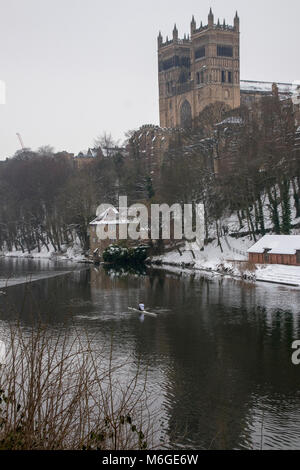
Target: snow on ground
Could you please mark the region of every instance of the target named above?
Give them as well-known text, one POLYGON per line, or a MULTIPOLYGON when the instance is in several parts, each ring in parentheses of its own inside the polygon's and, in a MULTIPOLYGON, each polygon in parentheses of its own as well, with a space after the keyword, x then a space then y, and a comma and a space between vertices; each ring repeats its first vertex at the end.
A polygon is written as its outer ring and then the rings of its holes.
POLYGON ((271 265, 251 265, 248 261, 247 250, 255 243, 247 237, 239 239, 235 239, 230 237, 223 238, 221 240, 223 252, 215 241, 204 248, 204 251, 194 250, 194 258, 190 248, 195 248, 195 246, 186 246, 181 256, 177 250, 166 254, 154 257, 150 260, 154 263, 160 263, 164 265, 178 267, 185 271, 190 271, 190 269, 229 275, 235 277, 258 281, 268 282, 296 286, 300 286, 300 266, 271 265))
POLYGON ((163 255, 153 257, 152 262, 157 263, 161 262, 161 263, 175 266, 190 267, 201 270, 223 272, 227 272, 240 277, 241 273, 239 266, 245 264, 248 259, 247 251, 253 243, 248 237, 237 239, 229 237, 222 237, 221 242, 222 248, 218 245, 217 240, 206 246, 205 245, 204 251, 199 251, 198 247, 193 244, 191 247, 188 243, 184 250, 180 253, 176 250, 163 255))
POLYGON ((256 265, 256 280, 259 281, 270 282, 291 285, 300 286, 300 266, 276 265, 256 265))
MULTIPOLYGON (((251 231, 245 219, 243 221, 243 227, 241 227, 236 212, 231 214, 225 214, 221 221, 221 225, 227 228, 229 234, 230 233, 244 232, 251 231)), ((265 193, 262 197, 263 210, 265 229, 272 230, 273 228, 273 223, 270 210, 270 203, 267 195, 265 193)), ((290 188, 290 199, 291 215, 292 225, 294 226, 300 224, 300 218, 296 218, 296 210, 294 202, 294 198, 292 192, 292 188, 290 188)), ((294 228, 291 233, 296 234, 300 234, 300 228, 296 229, 294 228)), ((279 215, 282 221, 282 210, 279 206, 279 215)), ((253 209, 251 213, 253 221, 254 223, 255 215, 253 209)))
POLYGON ((87 261, 84 254, 82 254, 82 249, 78 241, 72 246, 62 245, 62 252, 55 252, 54 248, 49 246, 49 252, 45 246, 43 246, 39 253, 37 248, 30 252, 26 251, 24 253, 20 250, 6 251, 0 252, 0 256, 9 257, 29 258, 38 259, 52 259, 69 260, 79 262, 87 261))

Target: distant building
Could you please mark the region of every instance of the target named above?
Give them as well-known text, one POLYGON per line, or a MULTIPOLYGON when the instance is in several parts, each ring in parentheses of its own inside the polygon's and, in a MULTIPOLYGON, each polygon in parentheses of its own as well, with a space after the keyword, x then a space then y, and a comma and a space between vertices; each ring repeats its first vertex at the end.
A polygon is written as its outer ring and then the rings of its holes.
POLYGON ((249 261, 258 264, 279 264, 300 266, 300 235, 266 235, 251 247, 248 251, 249 261))
POLYGON ((113 244, 117 244, 121 243, 128 247, 135 247, 142 244, 143 246, 150 243, 154 247, 164 247, 164 250, 174 249, 174 246, 182 246, 185 242, 181 239, 177 240, 174 236, 174 231, 175 223, 174 214, 172 213, 170 217, 170 235, 168 239, 155 239, 150 242, 149 235, 150 237, 151 218, 150 214, 147 222, 147 226, 141 226, 141 222, 139 217, 127 215, 127 218, 120 218, 120 213, 116 208, 110 207, 97 216, 89 225, 90 254, 97 260, 101 259, 104 250, 113 244), (130 223, 134 232, 136 227, 139 234, 145 234, 145 237, 135 240, 131 238, 128 233, 129 225, 130 223), (121 233, 129 236, 125 239, 121 237, 121 233), (107 238, 102 239, 104 233, 107 233, 107 238))
POLYGON ((241 80, 240 84, 241 100, 241 104, 250 107, 255 104, 260 102, 261 98, 267 96, 278 95, 281 101, 291 99, 296 88, 292 83, 276 83, 272 82, 256 81, 251 81, 241 80))
POLYGON ((90 148, 86 151, 82 151, 77 154, 74 158, 74 166, 79 169, 89 164, 94 162, 97 157, 99 156, 99 151, 100 153, 102 149, 90 148))
POLYGON ((190 35, 185 35, 183 39, 179 39, 176 24, 173 30, 173 38, 164 42, 160 32, 158 38, 158 58, 160 125, 164 127, 190 127, 192 122, 206 106, 217 101, 225 102, 229 108, 236 108, 240 106, 240 24, 237 12, 232 26, 225 23, 214 22, 214 16, 210 8, 207 25, 200 24, 198 28, 194 16, 191 22, 190 35))
POLYGON ((76 168, 81 168, 86 165, 94 162, 97 157, 100 161, 102 159, 114 157, 118 155, 125 157, 128 155, 126 148, 120 147, 99 147, 95 148, 90 148, 86 151, 82 151, 77 154, 74 158, 74 164, 76 168))
MULTIPOLYGON (((275 92, 274 86, 278 87, 278 94, 281 100, 292 98, 297 86, 290 83, 280 83, 240 80, 240 21, 237 12, 232 25, 214 21, 214 15, 210 9, 207 25, 197 25, 193 16, 191 23, 190 34, 180 39, 176 25, 173 30, 173 37, 164 41, 160 32, 158 38, 158 70, 160 126, 164 128, 189 128, 205 107, 216 102, 223 102, 230 109, 238 108, 241 103, 250 107, 262 98, 275 92)), ((297 106, 295 103, 295 109, 298 113, 296 117, 300 120, 300 98, 297 106)))
POLYGON ((67 159, 71 161, 74 159, 74 153, 72 153, 65 151, 60 151, 55 154, 56 157, 62 157, 67 159))
MULTIPOLYGON (((125 225, 127 228, 129 223, 134 223, 135 219, 134 217, 129 216, 125 219, 120 219, 118 210, 114 208, 109 208, 96 217, 89 225, 90 247, 90 251, 94 258, 100 258, 104 250, 110 245, 116 243, 120 241, 119 234, 120 236, 120 227, 125 225), (115 227, 115 232, 114 236, 110 236, 103 240, 99 237, 98 228, 101 227, 101 231, 108 233, 110 226, 115 227)), ((128 240, 124 240, 127 244, 132 245, 136 245, 138 241, 128 240)))

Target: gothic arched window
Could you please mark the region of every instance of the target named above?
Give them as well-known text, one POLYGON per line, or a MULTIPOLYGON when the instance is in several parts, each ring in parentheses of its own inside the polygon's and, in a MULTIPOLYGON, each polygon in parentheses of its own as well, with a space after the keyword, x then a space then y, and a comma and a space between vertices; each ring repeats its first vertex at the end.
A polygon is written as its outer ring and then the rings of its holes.
POLYGON ((192 114, 191 107, 190 103, 186 100, 182 103, 180 110, 180 119, 181 127, 186 128, 190 128, 192 124, 192 114))

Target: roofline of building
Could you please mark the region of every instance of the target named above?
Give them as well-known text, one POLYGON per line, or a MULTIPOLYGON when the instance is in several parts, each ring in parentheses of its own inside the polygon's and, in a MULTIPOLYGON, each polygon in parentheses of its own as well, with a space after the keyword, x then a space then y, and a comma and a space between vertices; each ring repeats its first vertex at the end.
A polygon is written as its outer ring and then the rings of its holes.
POLYGON ((289 83, 273 81, 273 82, 268 81, 254 80, 240 80, 240 83, 251 83, 256 84, 254 83, 261 84, 268 84, 273 85, 273 84, 285 86, 293 86, 293 83, 289 83))

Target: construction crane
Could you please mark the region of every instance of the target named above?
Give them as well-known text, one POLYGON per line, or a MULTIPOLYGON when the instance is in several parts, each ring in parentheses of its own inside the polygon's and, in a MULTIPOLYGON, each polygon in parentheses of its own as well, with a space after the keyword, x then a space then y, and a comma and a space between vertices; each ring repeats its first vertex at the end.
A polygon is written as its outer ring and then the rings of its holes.
POLYGON ((21 135, 20 134, 20 133, 16 133, 17 136, 21 145, 23 151, 25 148, 21 135))

